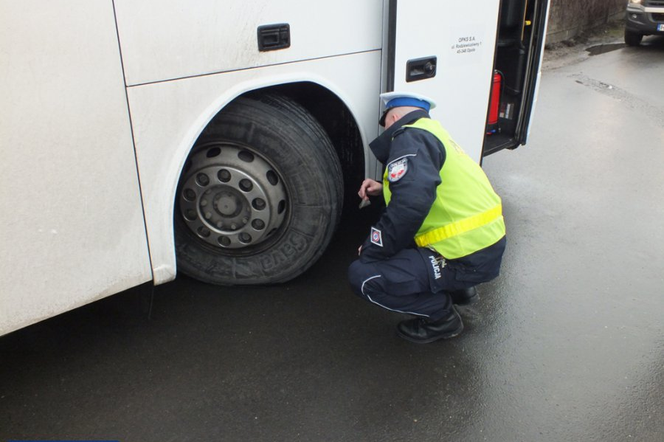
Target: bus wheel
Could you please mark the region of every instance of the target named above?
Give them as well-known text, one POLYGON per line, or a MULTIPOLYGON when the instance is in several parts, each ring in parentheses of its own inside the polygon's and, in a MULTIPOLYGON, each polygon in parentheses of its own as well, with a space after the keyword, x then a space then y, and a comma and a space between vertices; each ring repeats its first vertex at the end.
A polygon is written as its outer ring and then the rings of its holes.
POLYGON ((175 218, 175 235, 178 269, 189 276, 210 283, 224 285, 268 284, 287 281, 301 274, 319 258, 329 243, 341 214, 343 180, 339 160, 330 140, 318 122, 303 108, 287 98, 276 95, 264 95, 253 98, 241 97, 226 107, 201 134, 186 163, 178 187, 175 218))

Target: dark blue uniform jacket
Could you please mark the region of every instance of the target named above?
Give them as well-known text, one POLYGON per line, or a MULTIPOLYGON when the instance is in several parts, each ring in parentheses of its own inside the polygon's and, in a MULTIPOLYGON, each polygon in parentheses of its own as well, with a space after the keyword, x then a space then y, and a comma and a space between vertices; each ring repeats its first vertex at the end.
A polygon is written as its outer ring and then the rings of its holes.
MULTIPOLYGON (((371 242, 371 234, 364 243, 360 257, 363 262, 388 259, 405 248, 417 247, 414 241, 414 237, 428 214, 436 196, 436 188, 441 182, 440 171, 446 159, 445 150, 440 140, 430 133, 424 130, 402 127, 415 122, 421 118, 429 118, 429 114, 422 110, 409 113, 394 124, 371 143, 370 147, 377 159, 387 167, 392 161, 407 158, 407 171, 398 181, 390 183, 391 199, 374 228, 381 232, 382 247, 371 242)), ((481 273, 498 274, 500 261, 505 245, 505 237, 496 244, 467 256, 447 262, 455 262, 470 271, 474 268, 483 268, 481 273)))

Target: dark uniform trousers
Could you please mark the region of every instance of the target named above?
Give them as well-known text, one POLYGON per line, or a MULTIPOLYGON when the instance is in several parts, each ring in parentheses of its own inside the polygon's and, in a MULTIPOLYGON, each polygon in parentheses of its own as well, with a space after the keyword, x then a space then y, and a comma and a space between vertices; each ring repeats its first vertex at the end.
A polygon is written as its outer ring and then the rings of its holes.
POLYGON ((445 260, 438 253, 427 248, 408 248, 402 250, 387 260, 370 260, 358 259, 350 265, 348 275, 350 284, 355 294, 381 307, 392 311, 425 317, 435 321, 447 315, 452 308, 452 301, 448 292, 470 288, 478 284, 492 280, 498 275, 506 241, 504 236, 500 241, 475 255, 457 260, 445 260))
POLYGON ((473 286, 467 284, 461 287, 456 282, 451 268, 434 252, 425 248, 411 248, 402 250, 389 259, 365 262, 361 259, 354 261, 349 268, 349 281, 355 294, 381 307, 392 311, 426 317, 436 321, 451 311, 451 300, 446 291, 473 286))

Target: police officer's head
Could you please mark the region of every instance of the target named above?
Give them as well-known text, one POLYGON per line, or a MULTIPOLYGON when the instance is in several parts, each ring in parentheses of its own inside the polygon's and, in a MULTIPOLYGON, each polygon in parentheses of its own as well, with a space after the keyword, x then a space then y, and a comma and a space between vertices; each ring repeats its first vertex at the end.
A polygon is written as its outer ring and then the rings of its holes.
POLYGON ((387 129, 402 117, 407 114, 415 110, 423 110, 427 112, 436 107, 436 103, 431 99, 420 94, 405 92, 391 92, 381 94, 380 97, 384 104, 384 111, 378 123, 387 129))

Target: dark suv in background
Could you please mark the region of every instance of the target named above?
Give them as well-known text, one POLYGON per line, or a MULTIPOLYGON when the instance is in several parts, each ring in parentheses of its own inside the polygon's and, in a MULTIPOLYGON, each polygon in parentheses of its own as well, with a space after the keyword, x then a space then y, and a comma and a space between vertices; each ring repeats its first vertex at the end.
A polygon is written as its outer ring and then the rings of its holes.
POLYGON ((630 46, 639 46, 644 35, 652 35, 659 34, 664 35, 664 0, 629 0, 626 12, 625 43, 630 46))

